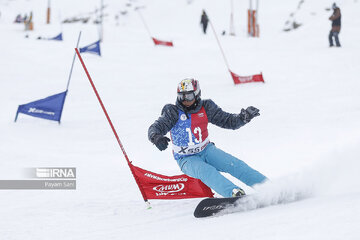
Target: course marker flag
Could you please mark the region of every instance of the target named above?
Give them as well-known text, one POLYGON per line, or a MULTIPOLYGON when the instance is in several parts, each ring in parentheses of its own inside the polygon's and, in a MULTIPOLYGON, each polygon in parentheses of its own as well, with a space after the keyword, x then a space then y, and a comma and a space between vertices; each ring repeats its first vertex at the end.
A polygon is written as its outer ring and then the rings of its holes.
POLYGON ((16 123, 18 116, 18 114, 21 113, 35 117, 51 120, 60 122, 62 112, 65 99, 66 97, 67 91, 63 92, 35 101, 26 104, 20 105, 19 106, 16 114, 15 121, 16 123))
POLYGON ((101 56, 100 45, 100 40, 99 40, 95 42, 79 49, 80 51, 80 53, 86 53, 86 52, 95 54, 101 56))

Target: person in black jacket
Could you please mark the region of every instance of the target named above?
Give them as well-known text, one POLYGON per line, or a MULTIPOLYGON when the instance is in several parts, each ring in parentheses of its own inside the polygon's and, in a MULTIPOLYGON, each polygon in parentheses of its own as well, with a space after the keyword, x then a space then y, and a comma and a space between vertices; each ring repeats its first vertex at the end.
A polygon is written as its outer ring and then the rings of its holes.
POLYGON ((209 20, 207 15, 204 9, 201 16, 201 20, 200 23, 202 26, 204 34, 206 34, 207 27, 209 20))
POLYGON ((337 47, 341 47, 339 39, 339 35, 341 28, 341 13, 340 8, 335 4, 337 3, 333 3, 332 7, 333 11, 333 13, 330 17, 329 20, 333 21, 332 22, 332 29, 330 30, 329 37, 329 41, 330 47, 334 46, 333 41, 333 37, 335 38, 335 42, 337 47))
POLYGON ((169 137, 163 136, 170 132, 174 157, 182 171, 189 176, 199 179, 209 187, 224 197, 228 197, 245 195, 245 191, 223 176, 220 172, 225 172, 230 174, 249 186, 253 186, 263 182, 267 179, 263 174, 253 169, 244 162, 216 147, 209 139, 207 126, 209 122, 223 128, 235 130, 250 122, 253 118, 260 115, 258 109, 252 106, 241 110, 240 114, 233 114, 225 112, 211 100, 202 100, 200 86, 198 81, 192 78, 186 78, 179 83, 177 90, 177 99, 175 105, 171 104, 165 105, 159 118, 149 127, 148 134, 148 138, 161 152, 168 147, 169 137))

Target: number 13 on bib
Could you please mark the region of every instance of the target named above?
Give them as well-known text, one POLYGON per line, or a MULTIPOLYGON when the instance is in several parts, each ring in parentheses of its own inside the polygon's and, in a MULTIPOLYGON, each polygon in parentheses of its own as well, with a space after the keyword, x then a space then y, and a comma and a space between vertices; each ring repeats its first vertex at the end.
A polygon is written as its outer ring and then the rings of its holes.
POLYGON ((185 155, 190 155, 198 153, 202 151, 206 147, 209 142, 207 124, 208 126, 208 119, 204 107, 202 107, 200 111, 196 113, 186 115, 183 111, 179 111, 179 117, 176 125, 172 128, 171 132, 171 136, 173 143, 173 148, 175 159, 185 155))

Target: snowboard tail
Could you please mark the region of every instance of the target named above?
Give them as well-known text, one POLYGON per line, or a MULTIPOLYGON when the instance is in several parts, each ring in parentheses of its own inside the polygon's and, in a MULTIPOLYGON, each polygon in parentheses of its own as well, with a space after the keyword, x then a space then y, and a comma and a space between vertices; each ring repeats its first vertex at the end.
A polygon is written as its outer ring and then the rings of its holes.
POLYGON ((239 196, 241 197, 221 198, 207 198, 202 200, 197 206, 194 212, 194 216, 197 218, 201 218, 213 216, 214 215, 225 209, 231 208, 236 206, 236 202, 240 199, 246 197, 244 196, 239 196))

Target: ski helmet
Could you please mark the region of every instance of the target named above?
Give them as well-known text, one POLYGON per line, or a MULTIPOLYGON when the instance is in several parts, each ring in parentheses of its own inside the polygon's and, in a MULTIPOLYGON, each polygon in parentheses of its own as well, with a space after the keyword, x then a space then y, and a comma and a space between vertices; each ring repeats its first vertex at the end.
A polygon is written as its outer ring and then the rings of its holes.
POLYGON ((200 81, 193 79, 195 78, 185 78, 178 84, 177 91, 177 99, 181 102, 185 100, 188 101, 193 101, 194 99, 197 101, 200 99, 201 93, 199 82, 200 81))

